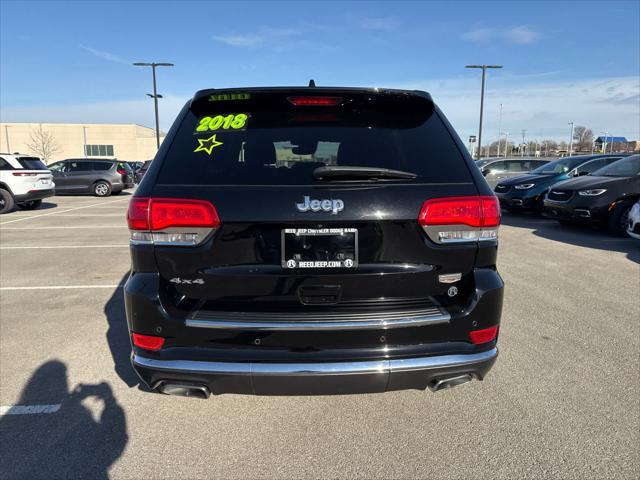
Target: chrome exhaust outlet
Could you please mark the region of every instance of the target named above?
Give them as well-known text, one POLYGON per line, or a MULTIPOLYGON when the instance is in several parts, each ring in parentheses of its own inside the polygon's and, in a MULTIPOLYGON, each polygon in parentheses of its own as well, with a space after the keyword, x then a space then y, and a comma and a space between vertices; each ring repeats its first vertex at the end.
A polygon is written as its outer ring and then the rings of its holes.
POLYGON ((201 385, 177 383, 167 383, 163 382, 156 388, 162 393, 172 395, 205 399, 209 399, 210 393, 208 387, 201 385))
POLYGON ((434 392, 436 392, 445 389, 456 387, 470 382, 474 377, 470 374, 465 374, 463 375, 433 380, 429 385, 429 389, 434 392))

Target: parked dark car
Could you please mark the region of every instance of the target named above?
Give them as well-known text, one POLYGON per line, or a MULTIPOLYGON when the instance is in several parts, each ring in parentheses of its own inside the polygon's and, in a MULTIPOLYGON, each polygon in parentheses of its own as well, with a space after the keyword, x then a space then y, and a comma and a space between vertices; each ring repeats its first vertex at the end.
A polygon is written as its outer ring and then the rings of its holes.
POLYGON ((120 193, 125 189, 134 187, 134 174, 131 166, 124 162, 113 160, 85 158, 81 159, 69 159, 53 163, 49 167, 54 177, 56 193, 92 193, 97 196, 107 196, 120 193))
POLYGON ((304 394, 369 392, 416 388, 437 390, 484 378, 497 357, 496 343, 502 307, 503 283, 496 269, 497 231, 500 219, 499 204, 447 120, 426 92, 380 89, 285 87, 199 91, 183 108, 129 205, 128 220, 131 236, 132 270, 124 290, 134 369, 150 387, 164 393, 207 397, 209 393, 304 394))
POLYGON ((546 196, 544 203, 543 216, 569 223, 586 223, 596 226, 607 226, 614 233, 621 235, 627 230, 629 213, 633 205, 640 197, 640 155, 634 155, 617 161, 586 176, 576 178, 555 184, 546 196))
POLYGON ((552 185, 564 180, 579 176, 585 175, 614 162, 628 154, 611 154, 609 155, 590 155, 566 157, 550 162, 526 174, 500 181, 494 189, 502 207, 511 212, 527 210, 538 212, 542 211, 544 197, 552 185))
POLYGON ((481 164, 476 163, 488 183, 493 189, 497 183, 509 178, 522 175, 531 171, 548 163, 550 160, 543 159, 521 158, 508 158, 504 159, 493 159, 481 164))
POLYGON ((136 174, 138 183, 141 181, 151 164, 151 160, 150 160, 143 162, 139 169, 137 170, 136 174))

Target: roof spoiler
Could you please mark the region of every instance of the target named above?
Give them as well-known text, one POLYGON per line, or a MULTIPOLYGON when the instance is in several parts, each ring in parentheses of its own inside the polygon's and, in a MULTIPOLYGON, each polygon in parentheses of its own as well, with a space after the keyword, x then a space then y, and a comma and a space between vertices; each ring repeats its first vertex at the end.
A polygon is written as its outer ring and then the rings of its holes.
POLYGON ((430 94, 427 91, 382 88, 360 87, 317 87, 312 79, 308 87, 294 86, 266 87, 242 87, 236 88, 204 89, 196 92, 190 102, 190 108, 195 102, 214 95, 238 95, 256 93, 270 93, 283 92, 303 95, 308 93, 309 89, 313 89, 313 93, 315 94, 360 93, 364 92, 379 93, 389 92, 390 93, 396 93, 403 92, 424 98, 432 102, 433 100, 430 94))

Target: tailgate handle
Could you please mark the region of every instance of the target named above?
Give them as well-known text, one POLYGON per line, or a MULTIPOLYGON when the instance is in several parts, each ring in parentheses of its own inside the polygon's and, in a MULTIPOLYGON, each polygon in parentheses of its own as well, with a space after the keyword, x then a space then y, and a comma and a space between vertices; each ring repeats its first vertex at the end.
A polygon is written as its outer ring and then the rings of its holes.
POLYGON ((298 295, 301 303, 308 305, 327 304, 335 304, 339 302, 341 294, 341 286, 303 286, 298 289, 298 295))

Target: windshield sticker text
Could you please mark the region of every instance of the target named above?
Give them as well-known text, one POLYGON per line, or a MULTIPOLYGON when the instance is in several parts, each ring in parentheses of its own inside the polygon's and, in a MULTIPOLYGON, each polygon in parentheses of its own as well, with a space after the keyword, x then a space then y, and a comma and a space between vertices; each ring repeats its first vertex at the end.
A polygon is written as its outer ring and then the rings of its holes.
POLYGON ((226 130, 242 130, 246 128, 248 118, 248 114, 242 113, 235 114, 221 115, 212 116, 206 116, 200 119, 196 128, 196 133, 211 131, 226 130))

